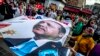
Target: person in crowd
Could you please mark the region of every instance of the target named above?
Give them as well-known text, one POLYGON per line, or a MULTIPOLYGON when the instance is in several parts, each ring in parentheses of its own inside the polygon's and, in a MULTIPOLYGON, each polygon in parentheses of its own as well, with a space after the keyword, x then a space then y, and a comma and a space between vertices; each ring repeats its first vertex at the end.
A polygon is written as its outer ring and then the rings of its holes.
POLYGON ((74 24, 78 23, 79 20, 79 16, 77 15, 76 14, 74 24))
POLYGON ((63 9, 63 16, 66 21, 68 16, 69 18, 70 16, 69 17, 69 12, 65 12, 63 9))
POLYGON ((13 13, 13 17, 14 15, 16 10, 16 6, 14 2, 11 2, 10 5, 12 7, 13 13))
POLYGON ((80 53, 74 50, 75 42, 74 40, 70 38, 69 42, 68 40, 69 49, 71 50, 70 55, 73 56, 71 55, 78 56, 85 56, 80 53))
POLYGON ((75 18, 75 14, 73 13, 71 13, 70 16, 72 21, 74 22, 75 18))
POLYGON ((88 55, 90 51, 91 51, 95 44, 95 43, 92 37, 94 32, 93 28, 89 27, 88 27, 83 30, 84 32, 80 35, 74 38, 77 42, 74 48, 75 48, 76 51, 82 53, 84 55, 88 55))
POLYGON ((26 4, 28 3, 24 2, 23 3, 23 11, 25 16, 26 10, 26 4))
POLYGON ((98 27, 95 31, 93 37, 94 40, 98 43, 100 43, 100 28, 98 27))
POLYGON ((29 3, 26 9, 26 16, 28 16, 28 18, 32 18, 37 14, 34 8, 34 4, 33 6, 30 4, 29 3))
POLYGON ((90 52, 88 56, 100 56, 100 43, 99 43, 94 46, 94 47, 90 52))
POLYGON ((97 41, 99 40, 99 33, 98 35, 99 31, 96 23, 96 20, 94 19, 90 19, 86 26, 87 27, 92 27, 94 30, 93 38, 96 42, 97 41))
POLYGON ((90 22, 90 26, 94 28, 95 31, 97 28, 96 20, 94 19, 90 22))
POLYGON ((29 3, 26 9, 26 14, 27 16, 31 16, 32 14, 32 8, 30 4, 29 3))
POLYGON ((32 53, 30 52, 34 50, 34 48, 38 48, 37 44, 38 45, 37 43, 43 39, 46 40, 44 39, 48 40, 52 40, 57 41, 61 39, 65 34, 66 33, 66 29, 59 23, 55 21, 51 20, 44 20, 39 22, 33 26, 33 30, 32 31, 35 35, 32 39, 28 38, 22 38, 17 40, 16 38, 15 40, 13 39, 5 39, 6 43, 9 43, 14 45, 11 45, 9 46, 14 53, 18 55, 25 55, 29 53, 32 53), (11 42, 13 41, 18 41, 16 42, 11 42), (16 43, 15 46, 13 43, 16 43), (9 40, 9 42, 7 41, 9 40), (24 40, 26 41, 23 41, 24 40))
POLYGON ((70 13, 68 12, 63 11, 63 14, 64 20, 71 20, 70 13))
POLYGON ((45 12, 45 15, 46 17, 50 17, 50 13, 51 9, 49 8, 47 8, 45 12))
POLYGON ((72 35, 74 36, 75 35, 80 35, 83 30, 84 23, 82 21, 78 21, 75 25, 74 22, 72 23, 73 27, 73 31, 72 35))
POLYGON ((19 16, 24 15, 23 6, 22 2, 21 4, 20 2, 17 8, 16 9, 16 13, 15 11, 14 17, 18 17, 19 16))
POLYGON ((61 21, 63 18, 62 11, 60 10, 57 11, 57 15, 56 19, 57 21, 61 21))
POLYGON ((96 20, 94 19, 92 19, 88 22, 87 27, 92 27, 95 31, 97 28, 96 20))
POLYGON ((49 13, 51 18, 55 19, 57 16, 57 14, 55 10, 51 10, 50 13, 49 13))
POLYGON ((57 11, 57 5, 52 3, 51 2, 50 8, 51 10, 49 14, 50 14, 49 18, 50 17, 54 19, 56 19, 57 15, 56 9, 57 11))
POLYGON ((12 7, 8 4, 6 0, 4 0, 2 4, 1 6, 0 4, 0 11, 1 15, 4 15, 4 19, 9 19, 13 18, 13 11, 12 7))

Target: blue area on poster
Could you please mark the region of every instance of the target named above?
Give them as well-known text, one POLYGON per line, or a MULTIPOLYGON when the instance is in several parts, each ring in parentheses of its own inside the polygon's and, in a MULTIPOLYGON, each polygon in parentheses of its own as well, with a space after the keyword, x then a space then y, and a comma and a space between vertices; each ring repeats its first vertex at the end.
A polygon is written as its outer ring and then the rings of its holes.
POLYGON ((36 19, 42 19, 41 16, 37 16, 36 19))
POLYGON ((17 46, 17 48, 15 47, 11 47, 11 50, 16 54, 19 56, 23 56, 29 53, 30 53, 33 48, 37 47, 36 43, 33 41, 28 41, 30 42, 26 42, 22 44, 20 45, 22 46, 17 46), (18 48, 19 47, 21 48, 18 48))
POLYGON ((58 56, 58 51, 53 49, 48 49, 46 50, 42 50, 40 53, 39 51, 39 56, 58 56))

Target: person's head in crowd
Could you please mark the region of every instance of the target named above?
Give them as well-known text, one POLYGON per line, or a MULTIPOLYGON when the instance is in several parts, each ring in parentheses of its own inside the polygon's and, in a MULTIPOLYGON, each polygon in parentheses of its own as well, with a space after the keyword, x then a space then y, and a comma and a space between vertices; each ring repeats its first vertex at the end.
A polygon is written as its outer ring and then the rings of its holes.
POLYGON ((50 4, 50 8, 54 13, 57 9, 57 5, 53 3, 50 4))
POLYGON ((85 36, 89 37, 93 37, 94 31, 95 30, 91 27, 86 27, 83 31, 83 35, 85 38, 85 36))
POLYGON ((62 15, 62 11, 60 10, 58 10, 57 13, 58 17, 60 15, 62 15))
POLYGON ((91 18, 88 22, 86 26, 90 26, 90 27, 94 25, 95 23, 96 25, 96 20, 91 18))
POLYGON ((94 26, 96 24, 96 20, 94 19, 93 18, 90 22, 90 26, 94 26))
POLYGON ((66 31, 64 27, 60 24, 54 21, 46 20, 42 21, 41 21, 34 26, 33 28, 33 32, 34 32, 36 37, 35 38, 36 40, 40 39, 44 39, 57 40, 61 39, 64 35, 66 31))

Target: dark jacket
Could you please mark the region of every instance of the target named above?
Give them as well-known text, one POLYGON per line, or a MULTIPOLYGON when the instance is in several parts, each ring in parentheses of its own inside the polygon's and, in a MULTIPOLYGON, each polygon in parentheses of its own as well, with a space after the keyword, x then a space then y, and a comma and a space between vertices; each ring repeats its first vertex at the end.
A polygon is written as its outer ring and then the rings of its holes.
POLYGON ((4 19, 8 19, 13 18, 13 11, 10 5, 8 4, 2 4, 0 7, 0 12, 3 16, 4 14, 4 19))
POLYGON ((54 43, 56 42, 47 42, 47 43, 33 51, 33 52, 25 56, 39 56, 40 51, 41 52, 44 52, 48 50, 50 50, 47 52, 51 51, 49 52, 56 51, 55 53, 51 53, 43 54, 42 55, 52 56, 56 56, 54 55, 58 53, 58 56, 66 56, 68 49, 69 48, 62 47, 62 46, 60 42, 54 43), (54 46, 56 47, 53 47, 54 46))

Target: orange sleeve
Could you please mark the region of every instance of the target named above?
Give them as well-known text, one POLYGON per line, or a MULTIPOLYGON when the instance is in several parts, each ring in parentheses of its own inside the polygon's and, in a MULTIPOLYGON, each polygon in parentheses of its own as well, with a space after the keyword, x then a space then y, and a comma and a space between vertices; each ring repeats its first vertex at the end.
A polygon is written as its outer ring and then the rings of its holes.
POLYGON ((79 42, 82 37, 82 34, 76 37, 77 42, 79 42))
POLYGON ((93 38, 90 38, 88 44, 89 51, 93 49, 91 48, 93 48, 95 44, 93 38))
POLYGON ((76 36, 76 42, 74 48, 76 52, 79 48, 78 44, 81 38, 82 38, 82 34, 78 36, 76 36))
POLYGON ((74 38, 70 38, 76 41, 80 40, 82 36, 82 33, 81 35, 75 36, 72 37, 74 38))

